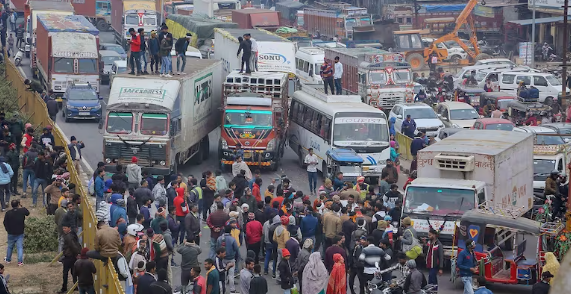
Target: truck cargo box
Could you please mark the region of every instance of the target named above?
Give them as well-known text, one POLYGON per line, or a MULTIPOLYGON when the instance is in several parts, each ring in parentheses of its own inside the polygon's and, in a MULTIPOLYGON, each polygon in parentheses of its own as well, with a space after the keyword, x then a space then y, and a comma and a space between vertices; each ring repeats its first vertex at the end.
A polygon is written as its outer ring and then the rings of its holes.
POLYGON ((269 30, 274 30, 280 27, 280 14, 279 12, 267 9, 242 9, 240 10, 232 10, 232 21, 238 24, 240 29, 248 29, 261 28, 269 30))

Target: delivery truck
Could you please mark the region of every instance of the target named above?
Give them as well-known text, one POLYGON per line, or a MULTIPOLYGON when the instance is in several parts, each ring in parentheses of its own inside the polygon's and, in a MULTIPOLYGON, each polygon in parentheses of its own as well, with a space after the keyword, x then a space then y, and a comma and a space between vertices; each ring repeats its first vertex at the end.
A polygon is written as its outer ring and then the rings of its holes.
POLYGON ((402 206, 402 215, 410 217, 419 238, 426 237, 430 228, 441 230, 439 238, 444 246, 445 254, 450 255, 454 232, 463 213, 474 208, 487 208, 517 217, 522 216, 533 207, 533 135, 528 133, 482 130, 465 130, 457 133, 417 152, 417 178, 406 187, 404 202, 402 206))
POLYGON ((414 96, 414 87, 410 65, 404 61, 404 55, 397 53, 393 53, 378 49, 365 47, 363 48, 325 48, 325 59, 333 64, 335 57, 339 57, 344 70, 342 77, 342 86, 343 90, 350 94, 356 94, 360 95, 365 103, 381 109, 387 112, 396 104, 408 102, 413 102, 414 96))
POLYGON ((369 35, 375 31, 371 15, 368 13, 366 8, 355 7, 345 3, 339 3, 335 4, 331 3, 328 8, 304 8, 303 18, 305 27, 307 32, 319 38, 326 37, 330 39, 336 37, 344 39, 358 40, 364 38, 369 40, 369 35))
POLYGON ((220 125, 220 105, 222 105, 222 62, 218 60, 195 59, 185 68, 184 75, 179 75, 169 78, 162 78, 150 75, 136 77, 125 73, 115 74, 107 105, 105 122, 100 124, 100 128, 104 129, 103 142, 103 154, 106 171, 114 172, 118 164, 125 166, 130 163, 133 157, 137 157, 139 166, 152 175, 168 175, 177 173, 177 168, 191 159, 196 163, 200 163, 209 156, 209 133, 220 125))
POLYGON ((131 36, 128 31, 130 28, 134 28, 136 32, 139 28, 143 28, 149 35, 150 32, 159 28, 161 1, 149 0, 111 0, 111 24, 114 34, 116 43, 122 45, 127 51, 128 47, 127 41, 131 39, 131 36))
POLYGON ((99 64, 98 60, 99 32, 84 16, 78 15, 44 14, 39 14, 37 18, 38 24, 36 46, 38 77, 44 87, 49 90, 53 90, 56 95, 56 99, 60 99, 69 85, 76 84, 90 84, 99 93, 99 64))
POLYGON ((258 47, 258 70, 261 72, 286 72, 295 75, 296 70, 295 63, 295 48, 294 43, 286 39, 266 31, 254 29, 228 29, 230 28, 220 29, 218 27, 215 31, 215 49, 214 58, 224 62, 223 71, 225 76, 236 70, 240 70, 241 60, 237 57, 239 46, 238 38, 248 33, 255 39, 258 47))

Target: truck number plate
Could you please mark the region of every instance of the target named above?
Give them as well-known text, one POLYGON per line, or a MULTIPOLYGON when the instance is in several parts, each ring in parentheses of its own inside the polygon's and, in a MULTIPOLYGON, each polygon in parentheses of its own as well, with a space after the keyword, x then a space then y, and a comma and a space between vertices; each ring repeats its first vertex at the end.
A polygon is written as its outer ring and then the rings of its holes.
POLYGON ((83 116, 87 116, 91 114, 88 112, 79 112, 79 115, 83 116))
POLYGON ((244 152, 244 158, 247 159, 251 158, 252 157, 252 153, 250 152, 244 152))

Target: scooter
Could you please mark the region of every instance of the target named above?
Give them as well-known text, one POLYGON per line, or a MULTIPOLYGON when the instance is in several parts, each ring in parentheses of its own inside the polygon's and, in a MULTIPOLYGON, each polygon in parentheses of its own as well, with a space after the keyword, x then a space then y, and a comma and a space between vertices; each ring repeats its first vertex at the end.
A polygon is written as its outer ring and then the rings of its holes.
POLYGON ((21 62, 24 57, 25 53, 25 50, 22 48, 18 48, 18 52, 16 54, 14 58, 14 62, 16 66, 20 66, 21 62))

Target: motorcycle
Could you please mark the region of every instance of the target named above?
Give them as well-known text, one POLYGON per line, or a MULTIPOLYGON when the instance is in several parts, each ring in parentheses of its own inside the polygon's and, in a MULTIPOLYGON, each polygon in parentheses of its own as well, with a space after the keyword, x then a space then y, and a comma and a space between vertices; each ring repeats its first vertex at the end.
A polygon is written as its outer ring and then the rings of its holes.
POLYGON ((16 54, 14 58, 14 62, 16 66, 20 66, 22 59, 24 58, 25 52, 23 48, 18 48, 18 52, 16 54))
MULTIPOLYGON (((383 281, 382 276, 384 274, 398 269, 398 264, 388 268, 384 270, 380 270, 378 262, 375 262, 376 269, 373 280, 369 281, 365 288, 365 294, 405 294, 403 288, 406 278, 407 277, 403 277, 399 279, 395 276, 390 277, 392 278, 391 282, 383 281)), ((428 284, 421 290, 421 294, 437 294, 437 285, 428 284)))

